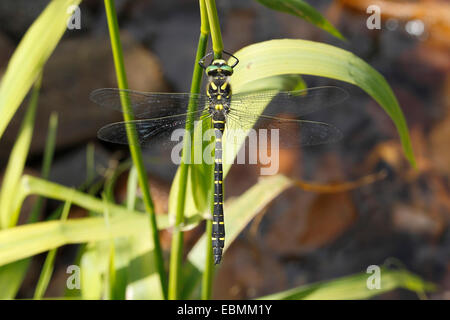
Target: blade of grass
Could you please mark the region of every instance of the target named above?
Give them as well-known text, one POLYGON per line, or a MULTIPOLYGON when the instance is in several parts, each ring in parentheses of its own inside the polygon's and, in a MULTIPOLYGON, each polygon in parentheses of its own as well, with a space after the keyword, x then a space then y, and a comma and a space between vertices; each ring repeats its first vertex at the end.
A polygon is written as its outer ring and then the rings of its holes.
MULTIPOLYGON (((209 236, 212 234, 212 220, 207 218, 206 223, 205 237, 204 241, 206 241, 205 252, 206 250, 205 258, 205 262, 204 260, 205 265, 202 277, 201 300, 210 300, 212 296, 212 290, 214 274, 213 255, 212 241, 209 236)), ((214 207, 214 202, 212 200, 211 213, 214 207)), ((212 178, 211 181, 215 181, 212 178)), ((211 199, 214 200, 214 198, 211 199)))
MULTIPOLYGON (((81 288, 72 288, 66 285, 64 296, 67 299, 80 299, 81 297, 81 288)), ((86 244, 83 243, 78 246, 76 256, 72 263, 72 265, 80 266, 81 264, 81 259, 86 249, 86 244)))
POLYGON ((114 192, 114 188, 118 178, 122 174, 126 171, 129 170, 132 164, 130 161, 126 161, 121 163, 112 168, 109 168, 105 174, 106 178, 104 185, 104 190, 105 196, 108 201, 112 203, 115 203, 114 192))
MULTIPOLYGON (((116 239, 111 235, 107 241, 109 249, 107 270, 105 272, 106 276, 105 277, 107 298, 111 300, 125 300, 125 294, 128 281, 128 276, 127 269, 130 263, 129 250, 129 238, 120 238, 116 239), (128 250, 119 250, 119 248, 125 246, 128 250), (116 246, 116 241, 119 246, 121 247, 116 246)), ((106 228, 110 231, 110 214, 108 208, 108 200, 105 192, 103 192, 102 197, 104 205, 104 212, 103 212, 106 228)), ((98 254, 101 255, 101 250, 98 254)), ((103 249, 99 247, 99 250, 103 249)))
MULTIPOLYGON (((134 128, 127 126, 127 137, 130 142, 129 147, 133 162, 138 172, 138 178, 140 187, 142 191, 144 202, 149 219, 152 239, 156 249, 154 250, 156 267, 159 273, 162 290, 165 296, 167 296, 167 283, 162 252, 160 244, 157 224, 155 215, 153 202, 150 195, 150 190, 147 176, 145 170, 141 150, 137 141, 136 134, 133 133, 134 128)), ((118 22, 115 8, 114 1, 110 0, 104 0, 111 42, 118 85, 119 89, 128 89, 128 85, 126 75, 120 39, 118 22)), ((129 102, 126 96, 122 96, 122 104, 124 120, 129 121, 133 119, 129 102)))
POLYGON ((17 138, 11 153, 5 173, 0 194, 0 225, 1 229, 12 227, 17 223, 18 218, 18 214, 13 214, 13 210, 14 203, 17 193, 18 184, 24 168, 33 134, 34 122, 38 101, 39 94, 41 83, 41 77, 40 75, 34 86, 28 108, 23 121, 17 138))
MULTIPOLYGON (((129 279, 130 297, 159 299, 163 298, 159 283, 159 278, 153 264, 153 243, 151 242, 150 231, 145 214, 126 210, 122 207, 106 203, 111 213, 110 228, 106 227, 103 217, 74 219, 66 221, 58 221, 40 222, 7 229, 0 233, 0 265, 19 259, 25 258, 63 245, 77 243, 96 242, 95 246, 91 245, 87 254, 83 256, 81 265, 82 275, 82 286, 95 285, 96 274, 104 274, 107 267, 108 244, 111 237, 126 240, 123 247, 119 241, 115 243, 116 252, 120 251, 115 256, 115 267, 117 271, 118 279, 123 275, 129 279), (125 245, 132 237, 139 237, 136 242, 138 247, 125 245), (130 261, 130 271, 127 267, 126 261, 130 261), (123 254, 124 259, 120 259, 123 254), (147 291, 142 292, 142 288, 147 291)), ((66 188, 59 188, 63 198, 73 192, 73 203, 83 206, 77 191, 66 188)), ((169 220, 165 215, 158 215, 158 225, 164 228, 170 227, 169 220)), ((84 203, 86 209, 94 209, 93 205, 84 203)), ((83 296, 90 293, 84 289, 83 296)), ((44 182, 43 187, 48 187, 48 182, 44 182)))
MULTIPOLYGON (((57 248, 56 248, 49 251, 46 258, 34 293, 34 299, 42 299, 46 291, 52 275, 54 268, 54 262, 57 251, 57 248)), ((67 220, 71 205, 71 201, 66 201, 64 205, 63 212, 61 217, 61 221, 65 221, 67 220)))
MULTIPOLYGON (((122 214, 111 217, 110 226, 110 231, 105 226, 104 219, 100 217, 90 218, 69 219, 68 221, 62 221, 56 220, 18 226, 14 228, 6 229, 0 232, 0 265, 2 265, 37 254, 68 244, 82 243, 109 239, 109 237, 127 237, 139 232, 149 235, 144 215, 136 213, 129 212, 126 214, 122 214)), ((168 219, 163 216, 158 220, 162 227, 166 228, 170 226, 168 219)), ((117 211, 118 207, 108 204, 112 212, 117 211)))
MULTIPOLYGON (((0 290, 0 298, 5 299, 12 299, 17 293, 28 269, 31 259, 27 258, 13 263, 10 265, 0 267, 0 283, 7 284, 9 289, 2 287, 0 290), (11 266, 11 272, 5 272, 10 268, 11 266), (3 278, 8 280, 2 280, 3 278)), ((43 163, 41 171, 41 177, 47 180, 49 174, 54 153, 57 128, 57 113, 52 113, 50 117, 48 131, 44 153, 43 163)), ((38 220, 38 216, 41 211, 43 203, 43 198, 39 196, 34 205, 27 223, 33 223, 38 220)))
POLYGON ((50 56, 65 31, 67 27, 67 21, 71 14, 68 10, 70 6, 79 4, 81 0, 53 0, 32 24, 25 34, 10 60, 8 66, 0 84, 0 138, 1 138, 8 124, 33 84, 42 70, 43 66, 50 56))
POLYGON ((285 12, 299 17, 309 22, 326 31, 332 35, 342 40, 345 40, 341 33, 326 19, 322 16, 320 12, 306 2, 302 0, 255 0, 267 7, 281 12, 285 12))
MULTIPOLYGON (((230 81, 233 87, 233 93, 247 91, 247 85, 254 81, 278 75, 297 73, 331 78, 357 85, 376 100, 393 121, 397 128, 406 157, 415 168, 415 160, 407 126, 403 113, 391 88, 382 75, 361 59, 350 52, 333 46, 316 42, 303 40, 283 39, 281 40, 272 40, 254 44, 246 47, 234 53, 240 60, 230 81)), ((230 150, 224 149, 224 155, 229 159, 233 159, 238 150, 230 150)), ((224 164, 224 173, 229 170, 230 165, 224 164)))
POLYGON ((13 299, 17 295, 26 273, 29 267, 30 259, 23 259, 16 261, 0 266, 0 300, 13 299))
POLYGON ((136 233, 131 237, 129 239, 129 250, 127 251, 129 254, 129 265, 127 270, 128 282, 126 290, 126 295, 127 299, 133 299, 137 300, 148 299, 155 299, 159 300, 163 298, 160 288, 157 284, 158 279, 152 271, 153 257, 147 253, 151 248, 149 241, 145 238, 145 234, 136 233))
MULTIPOLYGON (((189 159, 191 155, 189 146, 192 146, 194 110, 198 107, 193 99, 190 99, 188 107, 188 120, 186 124, 185 132, 188 138, 183 140, 182 162, 180 162, 178 191, 176 208, 175 225, 173 232, 171 248, 169 272, 169 299, 173 300, 179 298, 181 270, 183 253, 183 233, 180 227, 184 220, 184 215, 186 199, 186 189, 188 181, 189 159)), ((202 69, 197 62, 205 55, 209 28, 205 17, 203 0, 199 1, 201 13, 201 20, 200 33, 195 60, 190 92, 193 94, 199 93, 201 89, 202 69)))
MULTIPOLYGON (((212 296, 212 290, 214 274, 213 253, 213 249, 212 242, 209 236, 212 235, 213 227, 212 219, 206 219, 206 228, 205 232, 206 238, 205 255, 205 259, 204 263, 205 265, 202 278, 201 299, 204 300, 210 300, 212 296)), ((211 196, 209 202, 210 200, 210 212, 214 212, 214 196, 211 196)), ((211 171, 211 175, 210 179, 211 189, 214 190, 214 171, 211 171)), ((212 151, 215 153, 215 150, 212 151)))
POLYGON ((222 35, 221 37, 220 24, 216 7, 215 0, 205 0, 206 9, 208 18, 209 26, 211 32, 212 44, 214 53, 214 57, 218 59, 222 57, 223 48, 222 35))
POLYGON ((58 126, 58 116, 57 112, 52 112, 50 116, 46 141, 44 152, 43 162, 41 172, 41 177, 44 179, 48 179, 50 175, 50 172, 53 159, 55 150, 57 134, 58 126))
MULTIPOLYGON (((80 243, 107 239, 110 235, 105 228, 103 218, 97 217, 69 220, 65 222, 57 221, 40 222, 7 229, 0 231, 0 265, 2 265, 43 252, 62 245, 72 243, 80 243)), ((71 200, 73 204, 94 212, 103 212, 105 204, 100 200, 82 192, 34 177, 25 175, 21 180, 19 192, 23 200, 27 195, 35 194, 62 201, 71 200)), ((139 233, 150 234, 145 223, 146 216, 141 212, 128 210, 122 206, 107 203, 108 209, 111 214, 111 233, 114 237, 127 236, 139 233)), ((158 225, 163 229, 170 227, 168 215, 157 215, 158 225)), ((192 218, 192 223, 197 224, 201 219, 200 215, 192 218)), ((153 242, 149 241, 149 245, 153 248, 153 242)))
POLYGON ((93 143, 89 143, 86 148, 86 180, 85 185, 89 186, 94 182, 95 176, 95 147, 93 143))
MULTIPOLYGON (((95 145, 92 143, 88 143, 86 150, 86 180, 83 184, 80 190, 89 189, 88 194, 95 195, 99 191, 92 185, 96 177, 95 164, 95 145)), ((69 288, 69 286, 66 286, 64 297, 68 299, 75 298, 81 298, 81 288, 69 288)), ((85 252, 88 245, 83 243, 78 246, 76 256, 73 262, 73 265, 81 266, 81 260, 85 252)))
POLYGON ((132 210, 134 210, 136 205, 137 189, 138 184, 137 177, 137 171, 135 166, 132 166, 130 171, 129 172, 127 184, 127 199, 126 201, 127 209, 132 210))
MULTIPOLYGON (((71 195, 73 204, 80 206, 88 210, 100 213, 104 211, 103 203, 102 201, 88 194, 52 182, 46 181, 36 177, 24 175, 20 182, 20 187, 18 192, 22 199, 31 194, 36 194, 50 198, 64 201, 69 200, 68 196, 71 195)), ((108 203, 108 207, 112 216, 122 215, 137 214, 141 216, 142 212, 128 210, 124 207, 110 203, 108 203)))
POLYGON ((88 300, 96 300, 101 299, 102 295, 102 286, 101 273, 99 265, 98 256, 97 258, 98 251, 94 243, 90 243, 87 247, 81 258, 80 268, 84 272, 80 272, 81 276, 81 298, 88 300))
POLYGON ((434 289, 434 285, 424 281, 419 277, 405 270, 392 270, 381 268, 381 280, 380 289, 369 289, 367 283, 370 274, 364 273, 344 277, 328 281, 324 281, 307 285, 258 298, 262 300, 339 300, 362 299, 367 299, 398 288, 403 288, 420 294, 434 289))
MULTIPOLYGON (((116 282, 117 276, 116 278, 115 259, 115 250, 113 237, 110 236, 108 240, 109 246, 108 265, 107 272, 107 276, 104 277, 106 292, 106 299, 112 300, 116 298, 116 282)), ((103 215, 105 223, 106 228, 109 232, 110 229, 109 220, 109 213, 107 205, 108 202, 112 202, 110 198, 109 200, 107 194, 106 196, 107 191, 102 193, 102 199, 104 204, 104 208, 103 215)))
MULTIPOLYGON (((41 172, 41 178, 48 179, 54 154, 56 141, 58 124, 58 116, 56 112, 52 112, 50 116, 46 141, 44 152, 43 162, 41 172)), ((44 199, 42 197, 38 197, 35 205, 34 205, 28 221, 29 223, 33 223, 38 220, 38 216, 42 209, 44 199)))
MULTIPOLYGON (((206 241, 204 266, 204 270, 202 280, 202 289, 201 296, 203 300, 210 300, 212 293, 213 279, 214 271, 213 258, 212 241, 208 238, 212 233, 212 220, 207 218, 206 225, 206 241)), ((216 7, 215 0, 205 0, 203 4, 203 12, 206 6, 208 21, 211 31, 212 44, 215 58, 217 59, 222 57, 223 45, 218 15, 216 7)), ((210 186, 211 193, 210 202, 211 202, 210 209, 212 213, 214 209, 214 198, 211 191, 214 190, 214 176, 213 171, 211 171, 210 186)))
MULTIPOLYGON (((7 225, 12 210, 11 206, 13 205, 20 177, 23 172, 31 141, 34 124, 34 120, 37 106, 41 77, 40 76, 33 88, 32 94, 28 109, 12 151, 10 157, 0 193, 0 217, 2 217, 7 225)), ((30 263, 30 259, 24 259, 0 267, 0 299, 12 299, 17 293, 28 269, 30 263)), ((39 198, 33 207, 29 220, 36 219, 40 203, 39 198)))

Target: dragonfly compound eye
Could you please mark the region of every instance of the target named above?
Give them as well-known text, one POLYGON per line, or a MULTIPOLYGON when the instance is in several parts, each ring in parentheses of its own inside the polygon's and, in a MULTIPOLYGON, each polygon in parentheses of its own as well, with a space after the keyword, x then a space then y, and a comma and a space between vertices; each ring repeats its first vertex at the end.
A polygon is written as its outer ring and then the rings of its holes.
POLYGON ((233 68, 231 66, 224 64, 226 65, 221 66, 222 73, 225 75, 230 76, 233 74, 233 68))
POLYGON ((207 67, 205 71, 208 76, 213 76, 217 75, 219 67, 215 65, 211 65, 207 67))

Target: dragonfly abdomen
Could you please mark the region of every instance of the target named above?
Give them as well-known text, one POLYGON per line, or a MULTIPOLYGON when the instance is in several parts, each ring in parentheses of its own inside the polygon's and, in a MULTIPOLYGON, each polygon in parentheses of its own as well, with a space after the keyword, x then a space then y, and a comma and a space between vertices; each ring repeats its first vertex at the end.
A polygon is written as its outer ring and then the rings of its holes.
POLYGON ((214 263, 218 264, 220 263, 224 246, 225 236, 224 216, 223 209, 223 178, 222 155, 222 139, 225 123, 224 117, 213 117, 213 124, 215 131, 215 154, 214 177, 214 206, 213 215, 212 238, 212 242, 214 258, 214 263))

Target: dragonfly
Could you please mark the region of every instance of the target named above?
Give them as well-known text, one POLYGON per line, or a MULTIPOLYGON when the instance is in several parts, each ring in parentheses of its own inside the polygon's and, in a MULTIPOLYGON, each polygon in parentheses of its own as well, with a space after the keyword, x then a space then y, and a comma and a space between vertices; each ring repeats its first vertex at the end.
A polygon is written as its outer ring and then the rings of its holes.
MULTIPOLYGON (((126 99, 130 107, 134 120, 108 124, 98 131, 98 138, 108 142, 123 144, 129 144, 126 132, 132 132, 140 145, 147 146, 156 143, 171 146, 171 134, 177 129, 182 129, 199 121, 213 128, 215 137, 214 154, 214 203, 212 219, 213 228, 211 238, 215 265, 221 263, 225 240, 223 180, 222 138, 225 130, 239 129, 245 132, 250 129, 276 129, 295 139, 281 141, 281 146, 287 147, 323 144, 339 140, 342 136, 340 130, 328 123, 300 119, 305 115, 341 102, 349 96, 343 88, 333 86, 313 87, 305 89, 290 91, 266 90, 232 93, 230 78, 239 60, 231 54, 226 53, 234 59, 234 63, 229 63, 222 59, 213 59, 208 63, 204 63, 210 52, 198 62, 205 72, 208 79, 205 92, 197 94, 187 93, 155 93, 113 88, 105 88, 94 90, 90 96, 91 100, 101 106, 116 109, 122 111, 122 102, 126 99), (190 103, 195 103, 198 108, 194 111, 188 108, 190 103)), ((224 139, 226 144, 233 139, 224 139)))

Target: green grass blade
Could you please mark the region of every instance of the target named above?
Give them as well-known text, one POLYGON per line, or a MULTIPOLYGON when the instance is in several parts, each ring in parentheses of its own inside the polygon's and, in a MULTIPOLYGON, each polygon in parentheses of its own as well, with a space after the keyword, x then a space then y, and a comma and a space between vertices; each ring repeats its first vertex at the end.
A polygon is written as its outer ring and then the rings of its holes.
MULTIPOLYGON (((81 285, 79 288, 75 287, 70 287, 67 285, 67 281, 74 282, 70 280, 76 280, 74 279, 67 279, 66 283, 66 287, 64 291, 64 295, 65 299, 81 299, 81 285)), ((87 245, 88 244, 80 244, 77 249, 76 257, 75 258, 72 263, 72 265, 79 266, 81 265, 81 260, 86 249, 87 245)), ((72 276, 73 274, 73 270, 68 270, 72 272, 72 276)))
POLYGON ((104 185, 104 191, 106 199, 110 202, 113 203, 115 202, 114 191, 115 186, 118 178, 125 172, 130 169, 130 168, 132 164, 130 161, 126 161, 121 163, 114 167, 108 169, 106 173, 106 179, 104 185))
MULTIPOLYGON (((67 221, 57 221, 40 222, 33 224, 29 224, 7 229, 0 232, 0 265, 4 265, 8 263, 40 253, 68 244, 82 243, 95 241, 106 240, 112 237, 128 237, 141 232, 149 235, 148 227, 145 223, 145 215, 130 212, 126 215, 121 214, 116 216, 112 216, 110 222, 110 230, 105 227, 104 219, 99 217, 93 218, 89 218, 71 219, 67 221)), ((158 220, 162 227, 166 228, 170 226, 168 219, 162 215, 158 220)), ((110 206, 111 212, 118 209, 113 206, 110 206)))
MULTIPOLYGON (((154 250, 156 267, 160 276, 160 280, 164 296, 167 296, 167 281, 162 252, 159 239, 158 230, 154 209, 154 205, 150 193, 150 189, 147 175, 145 169, 141 150, 137 140, 137 136, 134 132, 135 128, 127 126, 127 137, 130 142, 129 147, 133 162, 138 171, 138 178, 141 189, 146 210, 148 214, 149 222, 152 231, 151 236, 156 249, 154 250)), ((104 0, 104 2, 107 18, 116 73, 118 84, 119 89, 128 89, 122 49, 120 39, 118 21, 113 0, 104 0)), ((129 101, 127 97, 123 95, 122 102, 124 120, 127 121, 133 120, 129 101)))
POLYGON ((28 92, 41 71, 45 63, 53 51, 67 27, 67 21, 71 14, 68 10, 69 6, 79 4, 81 0, 52 0, 46 8, 28 30, 21 41, 10 60, 8 66, 0 84, 0 126, 0 139, 3 134, 8 124, 28 92))
POLYGON ((90 186, 93 182, 95 178, 96 174, 95 167, 95 147, 93 143, 89 143, 86 148, 86 180, 85 185, 90 186))
POLYGON ((271 9, 287 13, 297 16, 309 22, 326 31, 332 35, 342 40, 345 39, 341 33, 327 20, 322 16, 320 12, 306 2, 307 1, 300 0, 255 0, 263 5, 271 9))
MULTIPOLYGON (((190 154, 186 153, 188 144, 192 145, 192 140, 185 139, 183 146, 183 159, 179 169, 179 178, 173 182, 178 184, 177 185, 175 212, 175 224, 176 228, 173 233, 170 261, 169 294, 169 299, 177 299, 179 294, 180 281, 183 250, 183 232, 179 228, 184 221, 186 210, 186 194, 187 184, 189 183, 188 174, 197 174, 192 171, 195 167, 189 165, 187 160, 190 154), (188 170, 190 166, 192 170, 188 170)), ((205 54, 207 42, 207 34, 200 34, 197 50, 191 87, 191 93, 199 93, 201 89, 202 70, 197 61, 205 54)), ((194 128, 191 121, 186 123, 186 132, 192 133, 194 128)), ((190 102, 189 107, 190 111, 195 110, 197 106, 190 102)), ((191 117, 193 117, 193 112, 191 117)))
POLYGON ((1 229, 12 227, 17 223, 18 217, 18 212, 13 213, 13 210, 17 193, 18 184, 24 168, 32 138, 36 111, 38 103, 39 92, 41 84, 41 78, 40 76, 34 86, 28 109, 23 121, 17 138, 9 158, 8 164, 5 173, 0 194, 0 225, 1 229))
MULTIPOLYGON (((127 284, 127 295, 135 299, 162 299, 163 295, 159 283, 159 278, 154 266, 153 255, 153 243, 151 242, 150 231, 145 214, 127 211, 124 208, 107 203, 111 215, 108 228, 103 217, 74 219, 66 221, 56 221, 42 222, 15 227, 0 232, 0 265, 16 260, 32 256, 66 244, 85 243, 90 243, 89 248, 81 259, 82 281, 82 294, 84 298, 98 298, 98 278, 106 273, 111 238, 115 239, 114 265, 116 272, 115 288, 122 288, 114 297, 123 297, 125 284, 127 284), (88 289, 91 285, 94 289, 88 289)), ((158 225, 164 228, 170 227, 169 221, 166 216, 158 215, 158 225)), ((80 205, 78 196, 73 194, 74 204, 80 205)), ((68 190, 62 189, 61 192, 71 194, 68 190)), ((99 295, 103 294, 102 288, 99 295)), ((87 210, 93 206, 87 206, 87 210)), ((103 288, 102 282, 99 287, 103 288)))
MULTIPOLYGON (((287 74, 299 74, 319 76, 341 80, 355 85, 361 88, 379 103, 396 125, 406 157, 414 167, 415 160, 407 126, 403 113, 392 90, 382 75, 361 59, 350 52, 330 45, 304 40, 283 39, 267 41, 251 45, 240 50, 235 55, 240 59, 240 63, 236 66, 231 82, 233 86, 233 93, 247 91, 247 85, 254 81, 273 76, 287 74)), ((224 155, 233 157, 237 151, 224 149, 224 155)), ((230 166, 225 164, 224 172, 228 171, 230 166)))
POLYGON ((128 282, 126 290, 126 298, 135 300, 150 299, 155 299, 159 300, 164 298, 163 294, 159 285, 157 275, 154 271, 153 255, 149 254, 153 248, 146 237, 145 239, 145 234, 136 233, 128 239, 129 241, 129 264, 127 270, 128 282))
MULTIPOLYGON (((50 250, 45 260, 34 294, 34 299, 41 299, 44 295, 50 281, 54 268, 54 264, 57 248, 50 250)), ((66 221, 70 210, 71 205, 71 201, 66 201, 64 205, 63 212, 61 218, 62 221, 66 221)))
MULTIPOLYGON (((130 245, 130 240, 133 236, 122 237, 124 236, 116 237, 110 228, 112 220, 107 221, 104 217, 103 221, 105 230, 110 234, 106 239, 89 243, 81 258, 82 264, 81 272, 87 272, 88 278, 92 278, 94 285, 91 289, 88 281, 82 282, 81 295, 86 298, 91 295, 90 290, 92 290, 97 298, 101 297, 106 299, 115 300, 121 300, 125 299, 125 292, 129 278, 129 266, 130 260, 133 256, 133 251, 130 245)), ((158 276, 152 264, 147 271, 155 277, 154 287, 160 289, 158 276)), ((143 234, 148 237, 142 240, 149 242, 148 227, 143 234)), ((147 253, 152 256, 152 249, 147 253)))
POLYGON ((137 190, 138 184, 137 171, 135 166, 132 166, 130 171, 129 172, 127 184, 127 199, 126 201, 127 209, 132 210, 134 210, 136 205, 137 190))
MULTIPOLYGON (((21 285, 30 264, 30 259, 23 259, 4 266, 0 266, 0 299, 9 299, 14 298, 21 285)), ((52 114, 50 118, 49 131, 47 137, 42 170, 41 174, 43 178, 47 178, 48 176, 54 149, 54 144, 56 137, 57 119, 56 114, 52 114)), ((35 222, 41 209, 43 202, 43 198, 39 197, 38 198, 32 209, 32 211, 28 220, 29 223, 35 222)))
MULTIPOLYGON (((184 139, 183 143, 182 160, 178 172, 178 178, 174 180, 175 186, 171 191, 171 195, 176 188, 176 200, 174 204, 175 220, 175 227, 173 231, 170 256, 169 275, 169 287, 168 298, 172 300, 179 298, 181 280, 183 253, 183 232, 180 228, 184 222, 186 211, 187 188, 188 182, 197 175, 198 167, 190 165, 188 160, 192 157, 193 150, 189 147, 193 145, 193 134, 194 128, 193 124, 194 116, 194 112, 198 106, 194 99, 190 99, 188 106, 188 113, 185 131, 189 136, 189 139, 184 139), (190 175, 191 179, 188 179, 190 175)), ((192 94, 200 94, 203 70, 197 62, 205 55, 209 31, 209 25, 207 17, 212 18, 205 12, 207 5, 215 2, 207 0, 199 0, 200 13, 201 19, 200 32, 194 64, 190 92, 192 94)), ((171 206, 168 210, 172 210, 171 206)))
POLYGON ((398 288, 406 289, 421 294, 434 289, 434 285, 424 281, 419 277, 405 270, 395 270, 381 269, 381 278, 380 289, 368 289, 367 282, 370 274, 364 273, 348 276, 337 279, 312 284, 303 286, 282 292, 273 294, 259 298, 259 299, 276 300, 340 300, 367 299, 398 288))
MULTIPOLYGON (((49 178, 50 171, 55 149, 57 133, 58 123, 58 116, 56 112, 52 112, 50 116, 46 141, 44 152, 43 162, 41 172, 41 178, 45 179, 49 178)), ((35 205, 34 205, 28 221, 29 223, 33 223, 38 220, 38 216, 41 211, 43 203, 43 197, 38 197, 35 205)))
MULTIPOLYGON (((210 300, 212 296, 212 291, 214 275, 213 250, 212 241, 206 241, 204 267, 203 272, 201 292, 201 300, 210 300)), ((212 235, 213 227, 213 221, 209 218, 206 222, 206 226, 205 235, 207 238, 212 235)), ((213 194, 210 198, 210 212, 214 212, 214 206, 215 200, 213 194)), ((211 172, 210 182, 212 186, 214 183, 214 172, 211 172)), ((211 187, 214 188, 214 186, 211 187)))
POLYGON ((42 269, 41 274, 39 277, 38 283, 34 292, 34 294, 33 299, 37 300, 42 299, 46 291, 51 278, 53 273, 54 267, 55 262, 56 252, 57 249, 52 249, 47 255, 45 259, 44 265, 42 269))
MULTIPOLYGON (((129 240, 126 238, 115 239, 111 236, 106 242, 109 247, 109 250, 104 250, 100 248, 99 256, 104 251, 109 252, 107 259, 108 259, 105 279, 106 285, 105 285, 107 296, 106 294, 107 299, 114 300, 125 300, 125 293, 128 280, 127 277, 127 268, 129 264, 129 259, 128 250, 121 250, 116 245, 116 241, 120 244, 124 244, 129 250, 129 240), (123 267, 119 270, 119 263, 123 267)), ((105 209, 103 213, 106 228, 110 230, 110 214, 108 208, 108 200, 106 196, 106 192, 103 192, 103 196, 102 196, 105 209)))
MULTIPOLYGON (((118 250, 115 241, 110 241, 110 252, 109 256, 107 278, 108 282, 108 290, 109 294, 108 298, 112 300, 125 300, 126 294, 126 289, 128 282, 128 272, 129 258, 128 251, 125 252, 118 250), (118 268, 120 262, 124 267, 118 268)), ((120 241, 124 241, 128 243, 128 239, 121 238, 120 241)))
POLYGON ((102 275, 99 264, 99 260, 97 256, 98 250, 95 245, 91 243, 87 247, 81 259, 80 269, 81 279, 81 298, 88 300, 97 300, 102 298, 103 291, 102 282, 102 275))
POLYGON ((50 173, 51 166, 55 150, 56 140, 57 136, 58 122, 58 115, 56 112, 52 112, 49 121, 48 130, 44 152, 44 156, 43 161, 41 172, 41 178, 46 179, 49 177, 50 173))
MULTIPOLYGON (((111 215, 110 224, 110 230, 105 229, 104 218, 87 218, 64 221, 51 221, 25 225, 7 229, 0 232, 0 266, 27 257, 67 244, 88 242, 138 234, 150 235, 149 226, 145 222, 146 216, 142 212, 132 211, 120 206, 108 203, 104 204, 101 200, 70 188, 29 176, 24 176, 21 181, 21 186, 23 198, 31 194, 35 194, 62 201, 69 201, 87 210, 101 213, 106 205, 111 215)), ((170 227, 168 215, 158 215, 157 219, 161 229, 170 227)), ((191 219, 193 223, 197 223, 202 216, 196 216, 191 219)), ((153 243, 149 240, 147 249, 153 249, 153 243)))
POLYGON ((0 300, 13 299, 16 295, 22 283, 27 270, 30 264, 31 259, 24 259, 16 261, 0 266, 0 300))
MULTIPOLYGON (((114 242, 112 237, 110 237, 109 241, 109 250, 107 270, 107 276, 104 277, 106 285, 105 284, 106 292, 106 298, 110 300, 115 299, 116 293, 116 281, 115 258, 115 251, 114 242)), ((106 195, 107 191, 102 192, 102 197, 104 205, 104 210, 103 215, 105 222, 106 227, 109 231, 110 227, 109 220, 108 202, 113 202, 109 199, 107 199, 108 196, 106 195)))
POLYGON ((203 300, 210 300, 212 296, 212 290, 214 274, 213 255, 212 241, 210 241, 209 237, 212 233, 212 221, 207 219, 206 224, 205 235, 206 235, 205 258, 202 279, 201 298, 203 300))
POLYGON ((220 28, 220 24, 219 21, 216 7, 215 0, 204 0, 205 7, 199 7, 202 9, 206 9, 207 14, 208 18, 208 25, 210 30, 212 41, 212 45, 215 59, 222 58, 223 44, 220 28))

